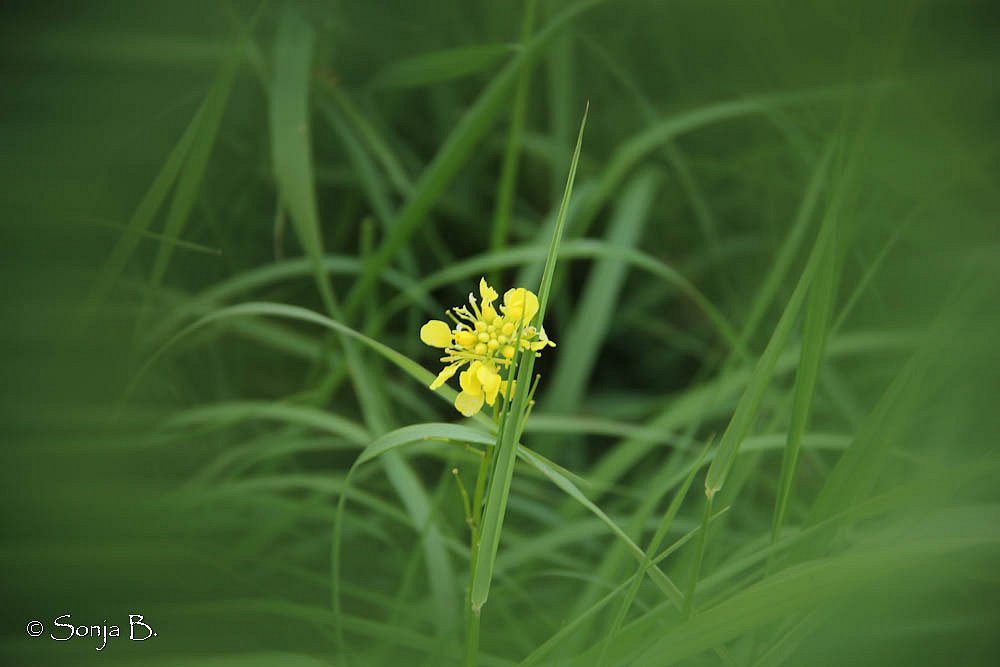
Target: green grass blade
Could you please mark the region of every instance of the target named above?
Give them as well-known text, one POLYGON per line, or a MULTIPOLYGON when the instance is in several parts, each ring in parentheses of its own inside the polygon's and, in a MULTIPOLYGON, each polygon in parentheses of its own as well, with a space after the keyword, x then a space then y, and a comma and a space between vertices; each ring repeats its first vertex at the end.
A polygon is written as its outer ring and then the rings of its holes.
POLYGON ((478 44, 473 46, 467 46, 448 49, 418 55, 390 64, 373 77, 369 85, 374 89, 404 89, 445 82, 468 76, 490 68, 513 53, 512 45, 505 44, 478 44))
POLYGON ((385 434, 369 444, 358 457, 354 465, 357 466, 372 460, 391 450, 416 442, 432 440, 446 440, 461 443, 488 445, 494 444, 495 440, 494 436, 479 430, 456 424, 440 423, 425 423, 400 428, 385 434))
MULTIPOLYGON (((493 252, 502 250, 507 243, 509 220, 514 199, 521 145, 525 122, 527 98, 532 69, 531 65, 526 65, 519 74, 511 114, 494 212, 490 247, 493 252)), ((521 43, 527 42, 531 34, 537 4, 536 0, 527 0, 522 26, 521 43)), ((498 276, 494 276, 494 283, 501 283, 498 276)))
POLYGON ((650 578, 664 594, 669 601, 679 607, 683 604, 684 595, 676 585, 627 534, 623 529, 595 504, 590 500, 568 479, 537 456, 529 453, 524 459, 542 473, 560 489, 576 502, 599 518, 628 549, 643 569, 649 574, 650 578))
POLYGON ((395 257, 423 221, 457 172, 501 112, 522 68, 534 61, 548 42, 576 16, 597 4, 601 0, 582 0, 563 12, 534 37, 498 74, 466 113, 422 174, 406 204, 400 213, 392 232, 384 241, 347 299, 345 307, 348 315, 354 314, 368 296, 379 274, 395 257))
POLYGON ((708 497, 714 496, 722 487, 741 445, 754 423, 762 399, 773 374, 779 357, 789 338, 821 259, 826 252, 826 247, 830 242, 830 224, 822 228, 796 287, 764 351, 758 360, 750 377, 748 386, 738 402, 732 417, 720 441, 717 455, 706 476, 705 491, 708 497))
MULTIPOLYGON (((646 550, 647 559, 656 553, 681 507, 712 443, 708 443, 693 464, 689 473, 675 495, 671 502, 646 550)), ((647 566, 643 563, 639 567, 627 592, 607 632, 601 652, 597 662, 597 667, 602 667, 605 663, 607 650, 623 623, 638 593, 647 566)), ((704 534, 705 527, 701 526, 700 531, 704 534)))
POLYGON ((828 171, 835 144, 831 143, 814 169, 804 196, 788 233, 755 297, 743 327, 743 339, 750 341, 768 311, 801 247, 828 177, 828 171))
POLYGON ((203 406, 185 411, 177 414, 164 424, 164 428, 178 428, 202 425, 217 425, 221 426, 248 420, 269 420, 316 429, 339 436, 359 447, 365 446, 371 439, 370 433, 360 425, 343 417, 312 407, 260 401, 239 401, 203 406))
POLYGON ((309 128, 309 78, 311 70, 313 30, 298 13, 287 6, 281 16, 274 48, 274 62, 270 94, 269 115, 274 173, 283 206, 288 210, 299 241, 313 265, 315 280, 325 307, 331 316, 336 316, 339 310, 331 287, 322 268, 324 251, 316 200, 309 128))
POLYGON ((83 308, 85 322, 93 317, 95 309, 103 302, 132 257, 141 237, 146 233, 151 224, 156 213, 161 207, 184 164, 191 147, 198 135, 205 116, 207 101, 202 103, 141 201, 127 224, 126 230, 119 239, 103 268, 83 308))
MULTIPOLYGON (((488 597, 508 499, 516 454, 516 444, 520 438, 520 425, 527 406, 527 394, 530 388, 535 356, 527 353, 517 370, 517 386, 505 428, 501 431, 496 453, 496 461, 488 488, 477 562, 472 565, 475 573, 470 598, 473 611, 477 614, 488 597)), ((587 116, 586 110, 581 124, 555 231, 553 235, 538 296, 539 308, 536 322, 543 323, 561 240, 566 223, 566 216, 576 174, 587 116)))
POLYGON ((142 311, 144 315, 164 278, 177 241, 188 221, 203 180, 219 130, 235 77, 238 63, 236 56, 232 55, 224 66, 205 102, 203 121, 199 126, 178 181, 162 233, 166 242, 160 245, 149 277, 150 291, 145 298, 142 311))
MULTIPOLYGON (((811 411, 813 399, 828 336, 830 321, 836 294, 838 255, 835 220, 832 226, 831 239, 824 250, 810 294, 805 317, 800 360, 793 391, 793 403, 787 443, 783 457, 773 518, 771 539, 773 544, 778 540, 791 493, 800 449, 811 411)), ((837 215, 837 211, 831 211, 830 215, 837 215)))
MULTIPOLYGON (((574 308, 574 315, 560 341, 560 346, 573 352, 559 357, 548 389, 550 398, 545 404, 546 409, 556 413, 567 412, 580 403, 602 343, 612 329, 628 266, 616 258, 610 257, 596 262, 587 278, 580 298, 574 308)), ((640 173, 623 193, 608 229, 607 240, 609 246, 632 250, 639 240, 662 177, 655 171, 649 170, 640 173)))

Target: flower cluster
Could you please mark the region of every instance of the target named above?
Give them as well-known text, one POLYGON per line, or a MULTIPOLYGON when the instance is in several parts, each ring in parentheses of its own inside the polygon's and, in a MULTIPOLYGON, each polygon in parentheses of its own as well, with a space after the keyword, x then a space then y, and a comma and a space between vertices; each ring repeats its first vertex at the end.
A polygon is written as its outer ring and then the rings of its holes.
POLYGON ((538 297, 532 292, 523 288, 510 289, 505 293, 498 311, 494 304, 499 294, 482 278, 479 285, 481 305, 471 292, 468 305, 445 311, 455 324, 454 328, 442 320, 430 320, 420 329, 420 338, 427 345, 446 350, 440 361, 448 364, 430 385, 430 389, 437 389, 466 364, 470 365, 458 376, 462 390, 455 399, 455 408, 469 418, 479 412, 484 403, 493 406, 498 395, 506 394, 506 381, 502 380, 498 370, 510 366, 518 347, 538 354, 545 346, 556 346, 547 337, 543 327, 530 324, 539 309, 538 297))

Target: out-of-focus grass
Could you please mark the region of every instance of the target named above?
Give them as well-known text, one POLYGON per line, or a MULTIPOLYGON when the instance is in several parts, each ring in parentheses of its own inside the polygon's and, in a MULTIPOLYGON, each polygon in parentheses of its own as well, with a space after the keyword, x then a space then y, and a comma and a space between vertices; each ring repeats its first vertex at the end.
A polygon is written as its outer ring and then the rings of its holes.
POLYGON ((591 110, 544 324, 559 346, 537 360, 542 382, 522 439, 481 626, 479 665, 995 664, 1000 500, 995 489, 1000 325, 996 117, 997 15, 988 2, 528 2, 520 3, 199 3, 4 4, 0 127, 2 350, 2 655, 13 664, 459 664, 469 568, 468 529, 452 469, 471 489, 489 420, 459 423, 450 390, 427 391, 436 359, 416 336, 421 322, 464 299, 483 275, 537 289, 585 104, 591 110), (78 624, 126 623, 141 612, 159 633, 149 642, 31 639, 24 625, 69 613, 78 624))

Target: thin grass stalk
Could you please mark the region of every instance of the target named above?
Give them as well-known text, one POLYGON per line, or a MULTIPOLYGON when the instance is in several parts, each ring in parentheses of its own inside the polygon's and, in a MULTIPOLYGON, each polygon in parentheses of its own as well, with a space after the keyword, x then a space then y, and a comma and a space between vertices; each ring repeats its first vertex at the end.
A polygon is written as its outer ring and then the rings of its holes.
MULTIPOLYGON (((525 124, 526 104, 531 73, 532 63, 524 64, 518 80, 513 105, 501 173, 493 222, 490 248, 492 253, 506 248, 509 223, 517 179, 520 153, 520 146, 525 124)), ((525 43, 529 40, 533 27, 537 0, 527 0, 521 33, 521 44, 525 43)), ((493 275, 494 283, 500 283, 499 276, 493 275)))

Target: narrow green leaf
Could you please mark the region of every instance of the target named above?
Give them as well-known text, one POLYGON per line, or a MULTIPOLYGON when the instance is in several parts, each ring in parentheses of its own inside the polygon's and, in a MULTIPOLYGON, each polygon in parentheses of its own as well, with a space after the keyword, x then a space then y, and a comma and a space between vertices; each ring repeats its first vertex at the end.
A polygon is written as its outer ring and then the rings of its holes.
POLYGON ((164 426, 168 428, 176 428, 201 425, 225 425, 250 419, 271 420, 317 429, 340 436, 358 446, 363 446, 370 441, 371 437, 368 431, 355 422, 320 409, 304 406, 262 401, 239 401, 203 406, 182 412, 174 416, 164 426))
POLYGON ((547 464, 539 457, 532 454, 527 454, 524 459, 543 474, 567 495, 600 519, 629 550, 643 569, 648 573, 651 579, 664 594, 668 600, 679 607, 683 604, 683 594, 673 582, 629 536, 602 510, 585 496, 571 481, 547 464))
POLYGON ((773 374, 778 360, 789 338, 814 275, 830 241, 830 225, 826 224, 822 228, 796 287, 763 353, 755 366, 746 389, 738 402, 732 417, 720 441, 717 455, 706 476, 705 493, 710 498, 721 489, 743 441, 748 434, 756 418, 761 401, 773 374))
POLYGON ((396 448, 419 441, 436 440, 447 440, 472 444, 493 445, 496 437, 483 431, 460 425, 445 423, 423 423, 397 429, 382 436, 369 444, 359 456, 354 465, 358 466, 396 448))
MULTIPOLYGON (((501 250, 506 246, 509 222, 516 186, 521 145, 525 122, 527 97, 532 68, 529 64, 521 70, 517 83, 510 119, 510 126, 508 131, 494 213, 490 247, 493 252, 501 250)), ((525 13, 522 24, 521 42, 526 43, 530 37, 533 26, 537 0, 527 0, 525 13)), ((494 283, 502 282, 498 276, 494 276, 494 283)))
POLYGON ((370 84, 373 89, 403 89, 444 82, 468 76, 489 68, 514 53, 512 46, 507 44, 480 44, 442 50, 418 55, 391 64, 375 75, 370 84))
POLYGON ((308 100, 313 38, 313 30, 297 12, 287 6, 281 15, 274 47, 274 64, 270 94, 269 115, 274 173, 282 203, 288 210, 299 241, 313 265, 315 279, 326 309, 334 317, 339 310, 331 287, 322 268, 324 250, 316 199, 312 164, 308 100))
POLYGON ((180 237, 187 223, 203 181, 233 85, 239 61, 234 49, 223 68, 205 102, 203 120, 200 124, 179 178, 163 230, 163 237, 169 242, 160 244, 150 275, 150 291, 146 296, 142 307, 143 317, 164 278, 177 241, 180 237))
MULTIPOLYGON (((778 540, 791 493, 800 449, 808 422, 821 364, 823 359, 836 292, 838 261, 835 219, 831 218, 831 238, 823 252, 817 274, 811 289, 806 312, 800 358, 793 393, 793 403, 786 447, 784 451, 772 525, 772 544, 778 540)), ((835 210, 830 212, 831 217, 838 214, 835 210)))
MULTIPOLYGON (((517 354, 513 366, 517 368, 517 382, 512 404, 505 421, 501 425, 493 471, 488 488, 478 551, 477 560, 473 565, 474 576, 470 598, 473 612, 478 614, 488 596, 510 490, 517 447, 527 407, 527 395, 531 385, 535 354, 517 354)), ((576 174, 589 107, 583 116, 559 214, 549 250, 538 296, 539 308, 535 321, 539 324, 543 323, 553 274, 566 221, 566 216, 576 174)))
POLYGON ((95 309, 100 306, 130 260, 141 238, 147 231, 180 172, 191 146, 198 135, 205 115, 206 101, 201 104, 179 140, 173 149, 127 224, 126 229, 114 247, 84 305, 84 323, 93 317, 95 309))

